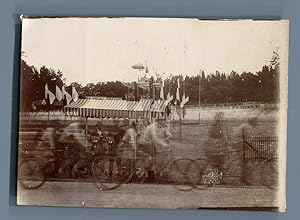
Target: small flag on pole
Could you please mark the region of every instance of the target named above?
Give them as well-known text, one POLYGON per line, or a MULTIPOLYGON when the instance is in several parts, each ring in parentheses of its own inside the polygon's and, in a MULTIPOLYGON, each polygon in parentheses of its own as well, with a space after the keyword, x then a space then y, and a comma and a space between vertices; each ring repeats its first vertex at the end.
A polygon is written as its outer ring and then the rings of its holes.
POLYGON ((162 81, 160 91, 160 97, 163 101, 164 99, 164 81, 162 81))
POLYGON ((48 89, 48 84, 46 84, 45 87, 45 99, 47 99, 49 94, 49 99, 51 105, 53 103, 55 99, 55 95, 48 89))
POLYGON ((66 98, 66 102, 68 106, 69 104, 72 100, 72 98, 70 94, 66 91, 64 86, 62 86, 62 92, 63 98, 65 95, 66 98))
POLYGON ((177 78, 177 82, 178 86, 177 84, 176 98, 177 102, 176 100, 176 104, 179 103, 180 103, 180 82, 179 78, 177 78))
POLYGON ((180 93, 179 88, 177 88, 176 95, 176 101, 180 102, 180 93))
POLYGON ((62 95, 64 96, 66 92, 65 87, 63 84, 62 88, 61 92, 62 90, 62 95))
POLYGON ((62 92, 56 84, 56 92, 55 92, 57 100, 59 101, 63 100, 63 96, 62 92))
POLYGON ((173 95, 170 95, 170 92, 168 92, 167 97, 167 104, 169 104, 173 99, 173 95))
POLYGON ((45 84, 45 99, 47 99, 48 95, 48 84, 45 84))
POLYGON ((189 97, 187 96, 186 98, 185 94, 183 94, 181 104, 180 102, 180 107, 183 108, 186 103, 189 102, 189 97))
POLYGON ((75 103, 78 99, 78 94, 75 88, 76 87, 72 87, 72 98, 75 103))
POLYGON ((72 98, 70 94, 66 92, 65 94, 66 98, 66 102, 68 106, 69 104, 72 100, 72 98))

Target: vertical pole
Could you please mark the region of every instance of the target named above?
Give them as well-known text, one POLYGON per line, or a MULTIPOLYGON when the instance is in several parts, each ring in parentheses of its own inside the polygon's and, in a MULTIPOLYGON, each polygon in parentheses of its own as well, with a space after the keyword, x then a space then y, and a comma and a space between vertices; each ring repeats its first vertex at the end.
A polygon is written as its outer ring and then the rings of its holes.
POLYGON ((246 151, 245 146, 246 148, 245 143, 245 137, 244 128, 242 131, 243 146, 242 144, 243 149, 242 162, 242 167, 241 165, 242 170, 241 175, 241 182, 245 184, 246 184, 246 151))
POLYGON ((173 113, 173 128, 175 128, 175 107, 173 106, 172 110, 173 109, 172 115, 173 113))
POLYGON ((137 88, 137 101, 139 101, 139 88, 138 83, 136 84, 137 88))
POLYGON ((155 85, 152 84, 152 88, 153 96, 152 97, 154 101, 155 99, 155 85))
POLYGON ((180 139, 180 143, 182 143, 182 108, 180 108, 179 124, 179 129, 180 139))
POLYGON ((85 135, 86 139, 85 137, 86 141, 86 152, 88 149, 88 139, 87 141, 88 136, 87 138, 88 132, 88 117, 86 117, 86 133, 85 131, 86 134, 85 135))
POLYGON ((127 91, 126 100, 129 100, 129 87, 127 85, 127 91))
MULTIPOLYGON (((200 123, 200 111, 201 97, 201 89, 200 91, 201 87, 201 76, 199 73, 199 94, 197 95, 199 95, 198 99, 199 97, 198 101, 198 105, 199 113, 198 111, 199 117, 199 125, 200 123)), ((202 73, 202 71, 199 72, 202 73)))

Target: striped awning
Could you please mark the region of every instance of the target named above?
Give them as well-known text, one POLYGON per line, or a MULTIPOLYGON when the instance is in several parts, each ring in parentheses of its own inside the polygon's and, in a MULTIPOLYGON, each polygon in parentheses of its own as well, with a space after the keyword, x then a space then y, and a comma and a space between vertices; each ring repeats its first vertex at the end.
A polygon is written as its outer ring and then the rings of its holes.
POLYGON ((97 100, 93 99, 79 99, 78 101, 70 103, 70 104, 64 107, 66 114, 73 116, 94 117, 98 118, 102 117, 113 118, 115 117, 120 118, 143 118, 150 117, 152 111, 164 113, 166 105, 165 104, 166 102, 161 100, 143 99, 139 101, 132 101, 112 99, 97 100))
POLYGON ((168 102, 164 100, 155 100, 153 103, 152 107, 151 105, 151 112, 154 112, 161 113, 165 112, 165 110, 167 106, 167 104, 168 102))
POLYGON ((130 118, 146 118, 150 117, 151 109, 151 104, 152 106, 153 100, 151 99, 141 99, 130 113, 130 118))

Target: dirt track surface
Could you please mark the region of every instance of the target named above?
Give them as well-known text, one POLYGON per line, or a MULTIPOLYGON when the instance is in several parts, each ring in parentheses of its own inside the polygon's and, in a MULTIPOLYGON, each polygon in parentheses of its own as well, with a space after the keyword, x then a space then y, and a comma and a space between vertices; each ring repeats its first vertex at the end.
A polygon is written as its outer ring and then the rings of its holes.
POLYGON ((17 201, 18 205, 62 206, 85 207, 106 207, 129 208, 157 208, 180 209, 213 208, 218 207, 222 208, 235 207, 276 207, 278 203, 276 189, 260 188, 227 188, 219 186, 217 187, 196 189, 186 192, 180 191, 171 185, 137 184, 125 184, 116 189, 109 191, 100 191, 93 183, 75 182, 47 182, 41 187, 34 190, 25 190, 19 184, 18 189, 18 196, 17 201))

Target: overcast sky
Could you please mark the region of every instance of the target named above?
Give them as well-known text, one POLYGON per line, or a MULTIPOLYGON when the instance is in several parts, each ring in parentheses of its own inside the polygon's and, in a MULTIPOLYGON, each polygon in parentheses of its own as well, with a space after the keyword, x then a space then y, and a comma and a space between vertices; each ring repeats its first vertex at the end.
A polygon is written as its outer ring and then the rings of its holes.
POLYGON ((272 55, 272 51, 285 43, 282 37, 284 33, 283 22, 258 21, 254 22, 244 21, 201 21, 196 19, 114 18, 53 18, 33 19, 27 18, 23 20, 22 35, 22 50, 25 54, 24 58, 28 63, 38 68, 44 65, 50 68, 61 70, 68 84, 75 81, 85 84, 91 82, 95 83, 101 81, 136 81, 140 72, 130 67, 137 63, 147 64, 151 75, 155 72, 165 73, 165 77, 171 74, 178 74, 197 75, 202 68, 206 73, 213 73, 217 70, 221 72, 229 73, 234 70, 240 73, 244 71, 258 72, 264 64, 268 65, 272 55))

